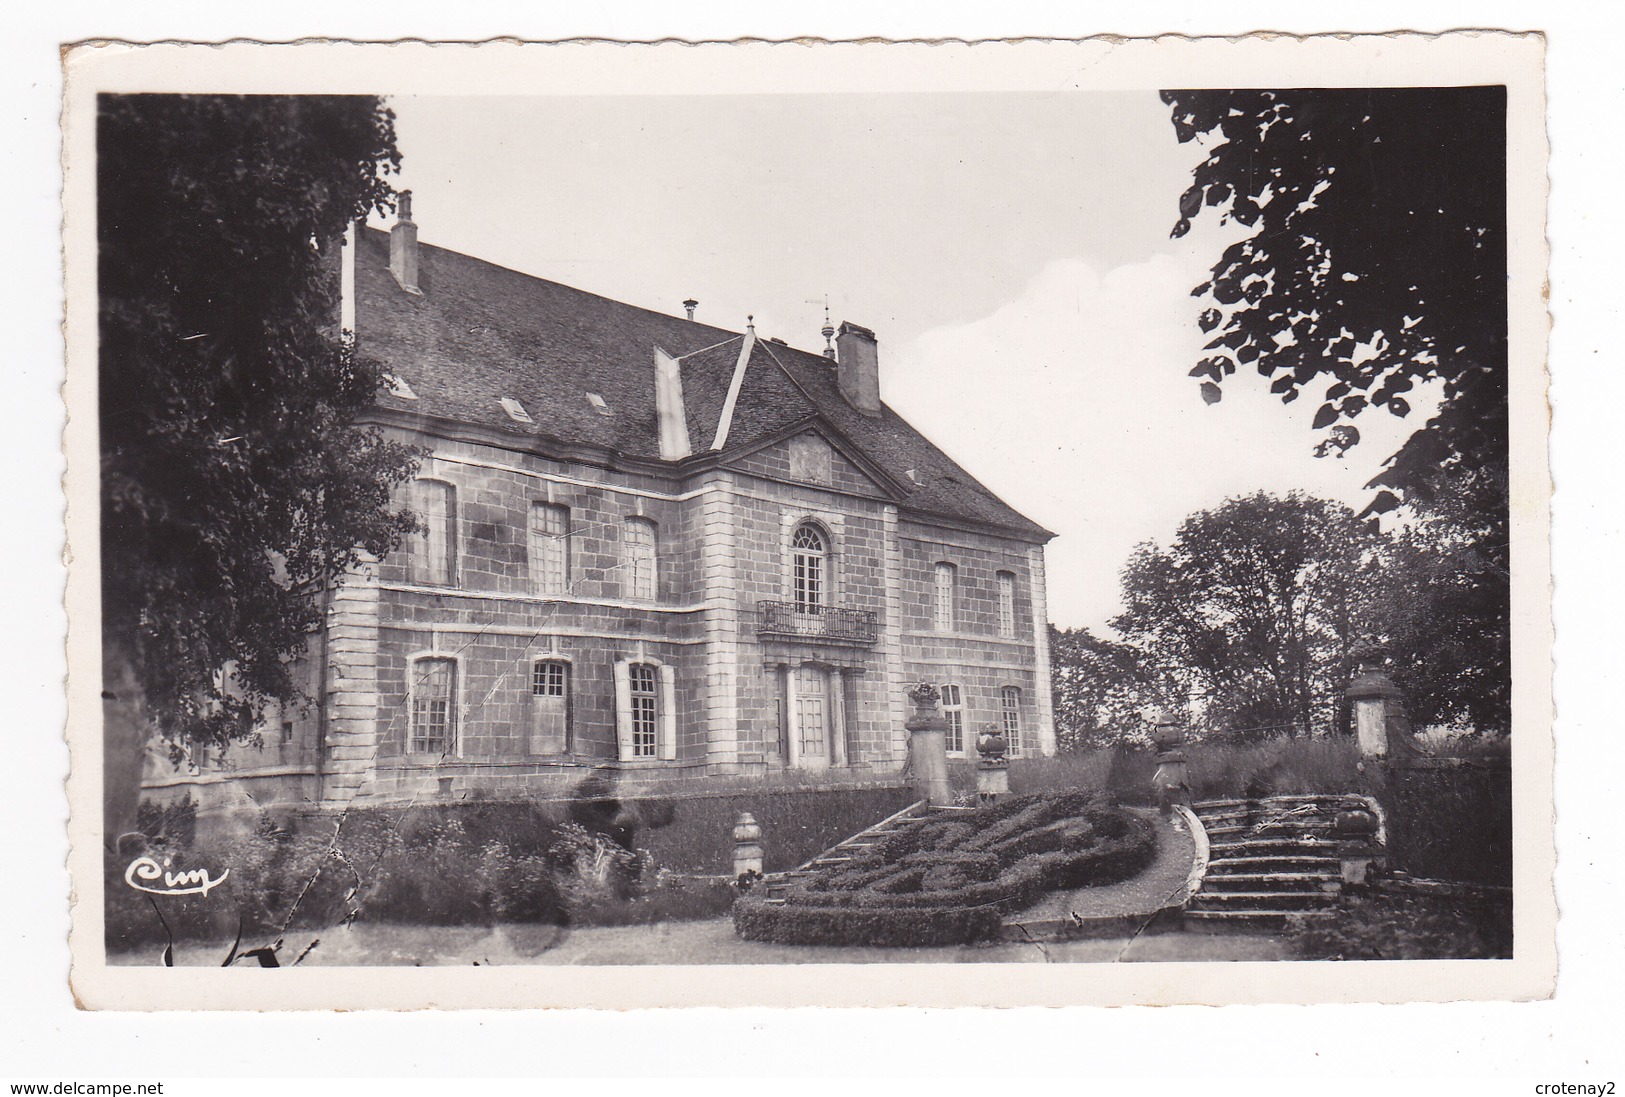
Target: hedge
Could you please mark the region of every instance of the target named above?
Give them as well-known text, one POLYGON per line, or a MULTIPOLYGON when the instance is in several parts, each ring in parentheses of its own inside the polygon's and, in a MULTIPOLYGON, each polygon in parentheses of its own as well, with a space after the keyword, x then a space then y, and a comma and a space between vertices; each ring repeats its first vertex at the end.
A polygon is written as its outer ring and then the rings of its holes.
POLYGON ((1046 891, 1081 887, 1121 880, 1142 871, 1156 855, 1156 832, 1148 821, 1096 796, 1071 790, 1017 797, 968 813, 957 813, 914 825, 857 855, 850 863, 793 880, 777 903, 758 893, 743 897, 734 903, 735 932, 746 939, 797 944, 924 945, 968 943, 995 935, 1005 912, 1028 905, 1046 891))

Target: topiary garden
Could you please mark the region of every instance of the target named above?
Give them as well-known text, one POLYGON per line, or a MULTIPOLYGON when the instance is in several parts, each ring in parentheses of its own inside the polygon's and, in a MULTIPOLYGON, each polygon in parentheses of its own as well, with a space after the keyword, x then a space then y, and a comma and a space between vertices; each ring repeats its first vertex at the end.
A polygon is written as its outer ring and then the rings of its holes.
POLYGON ((781 943, 892 946, 947 945, 985 940, 997 935, 1004 913, 1027 906, 1045 892, 1113 882, 1138 874, 1156 855, 1156 833, 1152 823, 1095 793, 1064 791, 1012 797, 983 808, 932 815, 856 854, 851 861, 795 878, 772 897, 758 892, 740 898, 732 908, 736 932, 745 939, 781 943))

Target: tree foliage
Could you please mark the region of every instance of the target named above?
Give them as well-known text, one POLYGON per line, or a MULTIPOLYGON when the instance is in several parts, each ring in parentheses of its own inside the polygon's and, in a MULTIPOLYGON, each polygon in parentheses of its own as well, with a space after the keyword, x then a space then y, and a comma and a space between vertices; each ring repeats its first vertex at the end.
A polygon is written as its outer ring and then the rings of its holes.
POLYGON ((338 328, 338 244, 349 223, 393 204, 385 175, 399 166, 392 114, 373 97, 329 97, 106 95, 101 98, 97 133, 100 344, 101 515, 104 651, 130 664, 153 719, 169 734, 219 742, 243 733, 267 703, 299 696, 288 662, 321 620, 320 591, 366 553, 386 553, 414 523, 410 515, 390 509, 390 490, 413 470, 414 452, 354 423, 382 383, 378 367, 357 358, 338 328))
POLYGON ((1181 710, 1185 703, 1177 672, 1155 666, 1141 648, 1096 636, 1088 628, 1064 629, 1051 626, 1050 638, 1053 704, 1059 750, 1066 751, 1089 749, 1145 737, 1148 730, 1144 715, 1151 709, 1181 710))
POLYGON ((1183 668, 1201 701, 1199 717, 1208 728, 1242 735, 1299 734, 1338 727, 1351 647, 1372 625, 1371 582, 1379 538, 1345 506, 1297 493, 1282 498, 1259 493, 1187 517, 1169 547, 1141 544, 1121 573, 1126 610, 1111 624, 1155 665, 1183 668))
POLYGON ((1354 420, 1373 408, 1408 417, 1415 389, 1435 381, 1442 399, 1437 413, 1412 434, 1369 485, 1376 492, 1363 514, 1376 515, 1407 505, 1418 529, 1406 537, 1412 567, 1397 577, 1389 615, 1396 651, 1418 685, 1418 702, 1438 719, 1465 719, 1481 728, 1508 727, 1510 696, 1505 135, 1506 93, 1503 87, 1414 89, 1320 89, 1164 92, 1179 142, 1201 141, 1207 150, 1180 202, 1173 236, 1183 236, 1203 211, 1253 230, 1225 251, 1193 295, 1204 300, 1198 322, 1212 337, 1193 371, 1210 403, 1242 367, 1253 367, 1285 403, 1305 394, 1319 402, 1312 426, 1326 433, 1316 452, 1340 452, 1360 440, 1354 420))
POLYGON ((1212 142, 1179 203, 1178 237, 1206 207, 1255 231, 1226 250, 1193 295, 1207 300, 1200 325, 1214 334, 1194 371, 1212 400, 1240 366, 1254 366, 1286 403, 1305 393, 1322 401, 1314 420, 1316 429, 1343 428, 1327 437, 1333 449, 1359 440, 1350 422, 1372 406, 1402 417, 1411 413, 1407 394, 1425 381, 1443 382, 1443 406, 1373 482, 1384 489, 1372 506, 1379 513, 1404 500, 1426 502, 1442 492, 1456 471, 1505 461, 1506 444, 1505 88, 1164 91, 1179 141, 1212 142))

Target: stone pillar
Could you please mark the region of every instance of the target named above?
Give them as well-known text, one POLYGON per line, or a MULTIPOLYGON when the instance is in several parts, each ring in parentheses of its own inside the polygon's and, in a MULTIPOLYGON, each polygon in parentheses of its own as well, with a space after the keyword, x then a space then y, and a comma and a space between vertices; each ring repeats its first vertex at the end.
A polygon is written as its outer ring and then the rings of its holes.
POLYGON ((909 690, 907 695, 915 707, 914 713, 905 721, 905 728, 909 735, 910 764, 917 795, 933 807, 951 803, 952 796, 948 776, 945 736, 947 722, 938 709, 939 692, 935 686, 923 682, 909 690))
POLYGON ((1337 845, 1341 870, 1341 881, 1344 889, 1364 887, 1370 870, 1380 854, 1377 842, 1379 824, 1375 816, 1357 800, 1345 805, 1334 818, 1333 835, 1337 845))
POLYGON ((981 734, 977 737, 976 748, 978 754, 977 773, 978 800, 982 803, 992 803, 1009 792, 1009 761, 1007 755, 1008 743, 996 724, 986 724, 981 734))
POLYGON ((342 810, 366 795, 374 779, 378 747, 380 694, 378 684, 380 593, 377 584, 377 561, 364 554, 355 570, 345 576, 333 592, 326 622, 328 642, 326 695, 322 699, 328 710, 321 802, 324 807, 342 810))
POLYGON ((1399 765, 1422 752, 1412 738, 1403 692, 1384 669, 1387 657, 1384 647, 1375 641, 1365 641, 1355 646, 1351 654, 1358 667, 1345 694, 1350 702, 1361 755, 1364 760, 1385 760, 1399 765))
POLYGON ((1184 743, 1184 730, 1176 720, 1166 715, 1158 715, 1152 734, 1157 750, 1156 760, 1157 766, 1152 782, 1161 814, 1169 815, 1174 804, 1189 806, 1191 802, 1187 757, 1181 748, 1184 743))
POLYGON ((711 772, 729 772, 739 767, 742 752, 765 759, 771 745, 763 741, 740 742, 739 661, 747 614, 751 608, 741 604, 735 561, 737 529, 733 476, 720 472, 706 481, 699 501, 700 549, 704 601, 703 630, 704 688, 706 759, 711 772))
POLYGON ((830 765, 842 768, 848 764, 844 674, 841 668, 833 667, 828 671, 829 747, 830 765))
POLYGON ((786 745, 788 753, 785 764, 791 768, 800 768, 800 739, 799 716, 797 701, 797 665, 786 663, 784 667, 786 718, 787 736, 786 745))
POLYGON ((746 812, 739 815, 732 831, 734 844, 733 859, 734 876, 736 880, 761 876, 764 871, 764 851, 761 842, 762 831, 751 813, 746 812))

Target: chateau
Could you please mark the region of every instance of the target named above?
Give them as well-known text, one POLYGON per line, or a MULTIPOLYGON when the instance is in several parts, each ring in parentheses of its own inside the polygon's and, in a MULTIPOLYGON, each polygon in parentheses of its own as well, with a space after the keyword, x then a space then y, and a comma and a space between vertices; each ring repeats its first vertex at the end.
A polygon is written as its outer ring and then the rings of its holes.
POLYGON ((428 452, 404 497, 428 529, 340 584, 303 666, 314 705, 286 711, 206 773, 149 767, 147 796, 321 804, 556 795, 606 763, 634 782, 827 770, 895 776, 906 763, 905 688, 922 680, 942 688, 950 754, 973 754, 977 731, 998 726, 1019 754, 1054 753, 1043 548, 1052 535, 1005 504, 881 402, 876 335, 849 322, 826 330, 822 354, 693 320, 644 310, 418 242, 408 197, 391 231, 361 229, 344 253, 346 315, 359 355, 381 363, 389 379, 370 424, 428 452))

